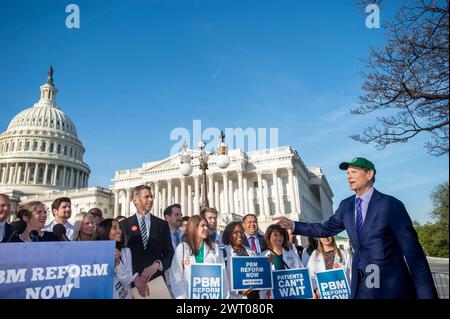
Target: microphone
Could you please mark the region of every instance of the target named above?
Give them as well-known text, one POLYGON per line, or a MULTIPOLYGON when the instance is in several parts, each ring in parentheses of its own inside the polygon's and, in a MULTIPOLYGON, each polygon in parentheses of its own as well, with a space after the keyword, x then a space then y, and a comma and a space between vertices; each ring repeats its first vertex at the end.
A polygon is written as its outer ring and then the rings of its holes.
POLYGON ((34 242, 39 242, 39 232, 36 230, 32 230, 29 235, 33 243, 34 242))
POLYGON ((24 232, 26 228, 27 224, 24 221, 20 220, 18 221, 16 221, 13 226, 13 231, 8 239, 7 243, 9 243, 13 237, 14 235, 18 236, 24 232))
POLYGON ((53 234, 61 241, 70 241, 68 237, 66 235, 66 228, 61 224, 55 224, 53 228, 53 234))

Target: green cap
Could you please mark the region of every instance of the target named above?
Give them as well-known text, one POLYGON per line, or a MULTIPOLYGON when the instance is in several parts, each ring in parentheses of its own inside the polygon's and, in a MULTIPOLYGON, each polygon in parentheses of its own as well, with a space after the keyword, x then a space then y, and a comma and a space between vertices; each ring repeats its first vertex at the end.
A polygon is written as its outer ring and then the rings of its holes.
POLYGON ((370 161, 364 158, 360 157, 357 157, 352 160, 353 161, 348 162, 344 162, 339 165, 339 168, 342 170, 347 170, 349 166, 364 168, 366 168, 374 171, 374 174, 376 174, 376 170, 374 164, 370 161))

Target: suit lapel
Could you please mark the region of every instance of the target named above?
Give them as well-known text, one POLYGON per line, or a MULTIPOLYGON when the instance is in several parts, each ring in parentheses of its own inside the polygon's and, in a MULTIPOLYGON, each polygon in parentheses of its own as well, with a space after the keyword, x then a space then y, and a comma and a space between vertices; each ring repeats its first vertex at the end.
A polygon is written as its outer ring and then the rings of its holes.
POLYGON ((381 194, 377 191, 375 189, 370 200, 366 216, 361 231, 361 236, 360 240, 363 241, 363 240, 367 234, 367 230, 368 230, 375 219, 376 215, 377 215, 379 206, 377 202, 382 198, 381 194))

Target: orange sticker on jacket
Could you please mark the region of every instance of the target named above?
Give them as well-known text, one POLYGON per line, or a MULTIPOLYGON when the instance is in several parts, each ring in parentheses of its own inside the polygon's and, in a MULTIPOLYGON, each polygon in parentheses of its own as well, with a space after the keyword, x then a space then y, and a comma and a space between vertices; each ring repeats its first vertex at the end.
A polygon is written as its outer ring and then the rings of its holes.
POLYGON ((138 227, 136 226, 132 226, 131 229, 133 232, 138 231, 138 227))
POLYGON ((189 259, 185 259, 183 263, 184 263, 185 266, 188 266, 190 264, 190 260, 189 259))

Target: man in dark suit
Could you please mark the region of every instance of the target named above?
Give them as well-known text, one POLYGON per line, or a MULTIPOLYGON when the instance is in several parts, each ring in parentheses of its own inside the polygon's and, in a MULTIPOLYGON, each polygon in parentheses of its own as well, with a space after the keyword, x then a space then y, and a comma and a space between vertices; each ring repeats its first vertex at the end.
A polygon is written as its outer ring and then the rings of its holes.
POLYGON ((349 162, 340 163, 340 169, 347 170, 347 176, 350 187, 356 194, 342 201, 334 215, 322 224, 318 223, 311 224, 300 222, 293 222, 284 217, 273 218, 287 229, 293 229, 295 234, 322 238, 333 236, 346 230, 354 249, 352 269, 351 294, 353 298, 362 299, 376 298, 403 299, 422 298, 420 299, 438 298, 429 266, 409 216, 403 203, 394 197, 383 194, 374 189, 376 170, 373 163, 363 158, 356 158, 349 162))
POLYGON ((160 276, 170 267, 174 253, 171 241, 169 226, 167 222, 152 215, 151 211, 153 204, 153 195, 150 187, 146 185, 141 185, 134 188, 132 192, 133 202, 137 209, 137 213, 123 221, 120 224, 125 240, 125 245, 130 248, 132 256, 132 265, 135 281, 135 285, 141 296, 145 297, 150 293, 147 286, 147 282, 160 276))
POLYGON ((8 216, 9 218, 11 206, 10 199, 7 195, 3 194, 0 194, 0 243, 3 242, 7 242, 11 235, 13 231, 12 226, 7 222, 8 216))
POLYGON ((243 245, 247 248, 253 251, 258 255, 267 249, 267 247, 263 236, 258 233, 258 223, 257 216, 253 214, 249 214, 244 216, 242 225, 245 231, 243 241, 243 245))

